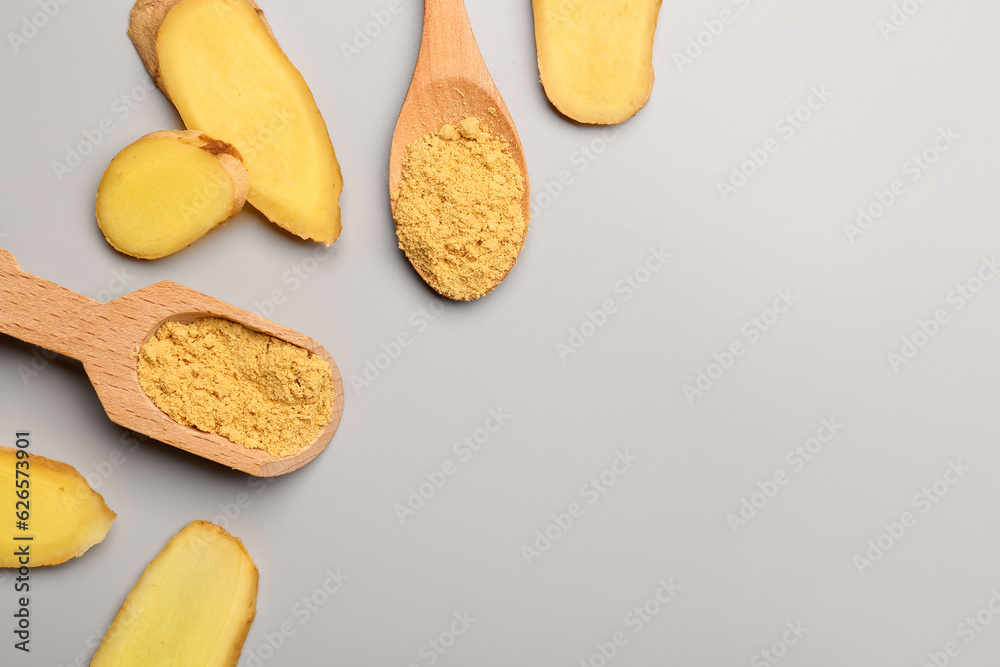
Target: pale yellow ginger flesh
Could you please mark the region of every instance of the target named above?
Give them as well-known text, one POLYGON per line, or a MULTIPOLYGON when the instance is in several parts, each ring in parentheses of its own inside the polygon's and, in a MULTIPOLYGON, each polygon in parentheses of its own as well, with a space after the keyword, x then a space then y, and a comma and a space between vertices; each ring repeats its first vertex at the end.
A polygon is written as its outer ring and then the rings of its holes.
POLYGON ((258 580, 257 568, 241 542, 216 524, 196 520, 175 535, 145 570, 121 607, 91 663, 91 667, 235 667, 255 614, 258 580))
POLYGON ((661 1, 656 0, 532 0, 540 77, 548 98, 561 113, 580 122, 594 124, 614 124, 630 118, 648 101, 653 83, 652 57, 654 36, 661 1))
POLYGON ((151 75, 179 112, 186 126, 237 146, 250 175, 249 202, 270 220, 300 237, 330 244, 339 236, 341 226, 338 200, 342 189, 341 173, 326 126, 306 81, 278 46, 256 4, 241 0, 138 0, 132 11, 129 34, 151 75))
POLYGON ((0 447, 0 506, 9 512, 10 528, 0 532, 0 567, 56 565, 78 556, 103 540, 117 515, 106 506, 101 495, 92 490, 85 478, 70 465, 33 454, 22 454, 19 459, 16 449, 0 447), (16 529, 17 514, 25 511, 26 530, 16 529), (29 553, 27 563, 21 562, 16 552, 27 545, 29 553), (14 536, 31 537, 30 541, 14 540, 14 536))
POLYGON ((246 199, 248 182, 247 173, 239 154, 232 145, 217 141, 197 131, 161 131, 144 136, 121 151, 112 161, 102 177, 97 193, 96 212, 99 225, 109 243, 119 251, 138 258, 153 259, 168 255, 186 247, 239 212, 246 199))

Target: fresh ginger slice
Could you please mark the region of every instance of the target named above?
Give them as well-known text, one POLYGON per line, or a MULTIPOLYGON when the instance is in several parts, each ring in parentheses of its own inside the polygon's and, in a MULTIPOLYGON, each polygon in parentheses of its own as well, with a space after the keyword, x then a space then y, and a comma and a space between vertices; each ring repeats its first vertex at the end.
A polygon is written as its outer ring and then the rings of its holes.
POLYGON ((579 122, 595 124, 615 124, 630 118, 648 101, 653 83, 652 53, 654 36, 661 0, 532 0, 540 77, 548 98, 561 113, 579 122))
POLYGON ((239 153, 232 145, 213 139, 197 131, 161 131, 146 135, 124 149, 113 159, 101 180, 97 193, 96 213, 99 225, 109 243, 118 250, 135 257, 149 259, 163 257, 186 247, 212 229, 228 220, 241 210, 247 196, 248 178, 239 153))
POLYGON ((103 540, 117 515, 106 506, 102 496, 91 489, 85 478, 70 465, 33 454, 18 456, 17 450, 0 446, 0 506, 9 512, 11 526, 17 527, 15 519, 24 511, 26 530, 0 530, 0 567, 56 565, 78 556, 103 540), (27 563, 19 561, 25 547, 28 551, 27 563), (14 537, 31 537, 31 540, 15 540, 14 537))
POLYGON ((91 663, 91 667, 235 667, 255 614, 258 579, 258 570, 241 542, 219 526, 205 521, 194 521, 173 537, 159 554, 150 562, 121 607, 91 663))
POLYGON ((339 236, 341 226, 338 200, 342 189, 341 173, 326 126, 306 82, 275 41, 259 7, 250 0, 137 0, 131 14, 129 35, 158 86, 174 104, 188 128, 200 130, 238 147, 251 177, 248 201, 269 219, 297 236, 330 244, 339 236))

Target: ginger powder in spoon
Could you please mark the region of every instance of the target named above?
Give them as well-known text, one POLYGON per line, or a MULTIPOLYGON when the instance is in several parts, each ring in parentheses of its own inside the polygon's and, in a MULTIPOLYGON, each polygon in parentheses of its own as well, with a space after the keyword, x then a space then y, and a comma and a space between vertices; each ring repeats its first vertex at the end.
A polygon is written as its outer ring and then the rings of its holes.
POLYGON ((523 176, 517 165, 505 152, 506 144, 482 128, 477 118, 469 116, 456 125, 444 125, 439 131, 411 142, 404 152, 400 187, 391 197, 396 201, 395 216, 399 246, 433 289, 452 300, 471 300, 487 294, 503 279, 516 262, 527 228, 520 202, 524 193, 523 176))
POLYGON ((137 370, 140 384, 153 403, 176 422, 225 437, 248 448, 265 450, 273 456, 289 456, 310 443, 331 420, 334 394, 331 369, 325 360, 303 348, 261 333, 252 331, 233 321, 217 318, 203 318, 186 325, 171 321, 165 322, 139 350, 137 370))

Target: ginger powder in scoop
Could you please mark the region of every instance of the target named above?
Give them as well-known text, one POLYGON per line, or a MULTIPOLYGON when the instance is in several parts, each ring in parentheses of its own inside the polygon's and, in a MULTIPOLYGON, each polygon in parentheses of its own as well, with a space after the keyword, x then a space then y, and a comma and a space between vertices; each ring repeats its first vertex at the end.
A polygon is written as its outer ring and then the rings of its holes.
POLYGON ((527 224, 520 205, 524 193, 523 176, 517 165, 505 152, 506 144, 482 128, 477 118, 469 117, 454 125, 445 125, 437 132, 414 141, 405 149, 400 187, 392 196, 396 203, 395 216, 399 246, 431 287, 444 296, 457 300, 471 300, 487 294, 502 280, 517 261, 527 224))
POLYGON ((330 367, 325 360, 296 345, 248 329, 233 321, 217 318, 203 318, 186 325, 171 321, 165 322, 139 350, 137 370, 140 384, 153 403, 176 422, 225 437, 248 448, 265 450, 274 457, 291 455, 310 443, 331 420, 335 395, 330 367))

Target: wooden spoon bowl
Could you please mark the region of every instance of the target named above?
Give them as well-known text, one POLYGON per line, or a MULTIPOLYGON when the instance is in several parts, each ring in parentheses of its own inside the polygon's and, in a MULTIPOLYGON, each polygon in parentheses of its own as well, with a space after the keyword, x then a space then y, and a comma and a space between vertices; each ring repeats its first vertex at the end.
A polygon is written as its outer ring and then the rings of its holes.
MULTIPOLYGON (((511 116, 487 68, 477 45, 463 0, 425 0, 422 38, 413 76, 402 106, 392 139, 389 162, 389 180, 390 206, 395 216, 397 202, 391 195, 398 191, 402 178, 404 153, 408 145, 419 138, 438 131, 444 124, 456 124, 470 116, 478 118, 483 128, 508 145, 507 155, 517 164, 523 178, 523 193, 521 209, 525 222, 525 235, 530 214, 530 197, 527 167, 521 143, 511 116)), ((428 277, 414 264, 414 269, 426 282, 428 277)), ((523 248, 523 235, 520 242, 523 248)))
POLYGON ((81 361, 109 418, 118 425, 255 476, 270 477, 293 471, 315 458, 325 447, 338 427, 343 408, 343 384, 339 369, 327 351, 312 338, 173 282, 160 282, 104 304, 20 270, 14 256, 0 248, 0 332, 81 361), (295 344, 323 358, 330 365, 336 394, 331 421, 311 443, 288 457, 275 457, 260 449, 249 449, 222 436, 177 423, 156 406, 141 387, 137 374, 138 350, 168 319, 186 324, 206 316, 232 320, 252 330, 295 344))

